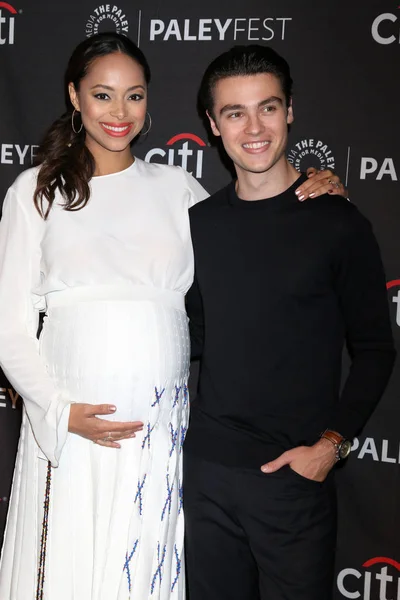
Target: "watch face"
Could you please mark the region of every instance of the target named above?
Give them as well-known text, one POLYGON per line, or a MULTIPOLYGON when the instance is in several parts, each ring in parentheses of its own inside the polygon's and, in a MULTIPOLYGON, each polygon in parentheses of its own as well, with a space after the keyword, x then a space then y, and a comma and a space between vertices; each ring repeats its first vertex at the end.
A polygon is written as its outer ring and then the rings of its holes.
POLYGON ((339 452, 340 459, 345 459, 350 454, 352 443, 350 440, 345 440, 341 443, 340 447, 339 452))

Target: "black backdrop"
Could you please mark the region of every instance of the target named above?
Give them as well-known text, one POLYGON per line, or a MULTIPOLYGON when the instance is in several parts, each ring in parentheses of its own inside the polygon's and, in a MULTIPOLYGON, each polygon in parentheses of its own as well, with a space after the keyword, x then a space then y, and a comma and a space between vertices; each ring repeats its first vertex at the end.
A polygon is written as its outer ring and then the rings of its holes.
MULTIPOLYGON (((219 159, 217 150, 209 146, 207 135, 195 109, 197 88, 203 69, 213 57, 236 43, 269 43, 289 60, 293 73, 295 122, 291 130, 288 157, 301 170, 310 165, 335 168, 350 188, 350 196, 372 222, 382 250, 387 273, 389 301, 397 343, 400 336, 400 241, 398 230, 400 205, 398 178, 400 174, 398 103, 399 94, 400 16, 399 0, 337 0, 317 4, 312 0, 267 0, 185 2, 181 0, 121 0, 101 5, 98 0, 77 0, 58 2, 47 0, 13 0, 0 4, 0 198, 19 172, 31 165, 43 131, 63 109, 62 77, 71 49, 88 34, 115 29, 131 36, 145 52, 153 71, 149 108, 154 123, 150 134, 135 147, 135 153, 143 159, 185 166, 211 193, 226 183, 230 175, 219 159)), ((381 403, 361 437, 354 442, 352 455, 347 465, 338 473, 339 509, 339 532, 335 599, 400 600, 400 553, 398 509, 400 505, 400 410, 399 406, 400 372, 399 365, 381 403)), ((6 380, 0 374, 0 535, 5 521, 20 419, 20 402, 6 380)))

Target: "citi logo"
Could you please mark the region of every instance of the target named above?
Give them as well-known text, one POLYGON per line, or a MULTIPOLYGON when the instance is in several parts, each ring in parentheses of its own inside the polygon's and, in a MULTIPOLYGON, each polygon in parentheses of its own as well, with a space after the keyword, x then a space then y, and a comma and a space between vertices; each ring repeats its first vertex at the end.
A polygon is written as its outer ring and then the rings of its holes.
POLYGON ((374 557, 363 563, 362 570, 351 568, 346 568, 339 572, 337 579, 337 588, 342 597, 348 599, 360 599, 364 600, 389 599, 396 600, 400 599, 400 563, 391 558, 385 557, 374 557))
MULTIPOLYGON (((145 161, 152 162, 153 157, 160 157, 166 160, 167 164, 180 166, 198 179, 202 179, 203 169, 203 148, 208 145, 197 135, 190 133, 180 133, 170 138, 166 144, 166 149, 162 148, 154 148, 148 151, 145 157, 145 161)), ((154 162, 163 162, 158 160, 154 162)))
POLYGON ((387 12, 389 13, 383 13, 377 16, 373 21, 371 31, 374 41, 382 45, 387 45, 395 43, 400 43, 400 23, 397 15, 387 12))
POLYGON ((6 2, 0 2, 0 45, 4 45, 6 44, 13 45, 15 38, 15 19, 14 15, 16 15, 18 11, 12 6, 6 2))

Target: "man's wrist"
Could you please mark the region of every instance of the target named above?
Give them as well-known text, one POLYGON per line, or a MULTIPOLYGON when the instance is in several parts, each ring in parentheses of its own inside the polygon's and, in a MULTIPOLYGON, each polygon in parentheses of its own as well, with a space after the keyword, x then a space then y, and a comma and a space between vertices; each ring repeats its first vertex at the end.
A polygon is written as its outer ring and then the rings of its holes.
POLYGON ((329 455, 332 459, 333 462, 336 462, 336 449, 332 443, 328 440, 324 438, 320 438, 316 443, 314 446, 318 451, 319 455, 329 455))

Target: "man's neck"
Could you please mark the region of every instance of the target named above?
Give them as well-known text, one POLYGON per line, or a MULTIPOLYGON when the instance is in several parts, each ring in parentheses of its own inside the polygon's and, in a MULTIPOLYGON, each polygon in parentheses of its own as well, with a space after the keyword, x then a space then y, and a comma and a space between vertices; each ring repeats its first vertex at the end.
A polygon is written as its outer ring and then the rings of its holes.
POLYGON ((253 173, 236 167, 237 176, 236 191, 238 198, 249 201, 254 201, 274 197, 286 191, 300 176, 299 172, 285 159, 281 164, 275 164, 272 168, 265 172, 261 173, 253 173))

